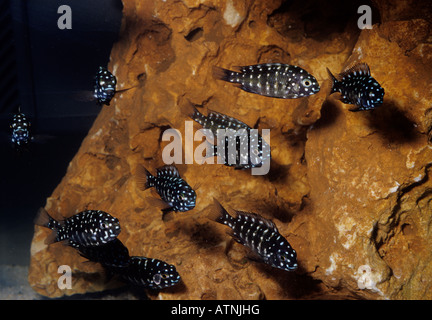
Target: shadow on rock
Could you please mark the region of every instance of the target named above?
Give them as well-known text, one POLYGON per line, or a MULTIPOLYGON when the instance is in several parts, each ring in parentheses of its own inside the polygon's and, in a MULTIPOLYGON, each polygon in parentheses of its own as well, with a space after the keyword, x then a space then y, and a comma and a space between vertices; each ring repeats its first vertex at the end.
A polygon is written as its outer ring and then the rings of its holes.
POLYGON ((389 143, 401 143, 399 144, 411 143, 421 138, 422 134, 417 131, 416 124, 407 117, 402 110, 398 109, 396 102, 392 100, 385 100, 383 104, 378 108, 367 113, 366 116, 369 122, 369 126, 379 134, 389 143))

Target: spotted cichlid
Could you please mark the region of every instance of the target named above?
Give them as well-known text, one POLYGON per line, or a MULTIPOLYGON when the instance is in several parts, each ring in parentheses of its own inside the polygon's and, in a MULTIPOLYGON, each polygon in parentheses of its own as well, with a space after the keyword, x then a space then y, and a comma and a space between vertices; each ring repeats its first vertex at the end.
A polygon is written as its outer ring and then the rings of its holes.
POLYGON ((155 177, 146 169, 143 166, 139 165, 137 169, 137 184, 140 190, 145 190, 154 186, 161 198, 169 207, 162 210, 163 216, 170 211, 179 212, 184 212, 193 209, 196 203, 196 193, 185 180, 181 178, 177 168, 172 165, 167 165, 157 169, 157 173, 155 177))
POLYGON ((217 79, 232 83, 239 87, 245 91, 269 97, 288 99, 294 99, 309 96, 319 92, 320 87, 315 77, 300 67, 286 64, 274 63, 262 64, 238 67, 240 72, 233 71, 217 67, 213 67, 213 76, 217 79))
POLYGON ((328 68, 327 69, 329 75, 332 81, 332 88, 330 94, 337 92, 341 93, 340 99, 343 103, 355 105, 357 107, 348 111, 355 111, 372 110, 383 104, 384 90, 376 80, 371 75, 369 66, 365 63, 359 63, 341 73, 337 78, 332 74, 328 68))
POLYGON ((117 81, 115 76, 104 67, 100 66, 97 72, 95 80, 96 80, 94 91, 94 96, 97 100, 100 105, 104 104, 109 105, 111 100, 114 96, 116 92, 116 85, 117 81))
POLYGON ((169 264, 161 260, 143 257, 131 256, 129 261, 129 265, 121 270, 118 274, 124 280, 133 285, 140 286, 150 289, 164 289, 176 285, 181 279, 181 278, 174 265, 169 264))
POLYGON ((247 169, 257 167, 261 167, 265 161, 270 161, 271 157, 271 152, 270 147, 264 139, 258 134, 251 134, 252 128, 243 122, 237 119, 224 114, 209 110, 207 116, 198 111, 194 106, 190 105, 182 110, 192 119, 203 126, 203 128, 211 130, 214 139, 216 139, 218 134, 218 129, 230 130, 241 132, 235 140, 226 136, 225 141, 223 146, 219 146, 219 144, 215 144, 214 151, 210 156, 217 156, 224 159, 224 164, 228 166, 233 166, 237 169, 247 169), (237 153, 231 157, 231 159, 236 160, 231 162, 229 152, 231 149, 237 153), (241 145, 245 146, 242 151, 241 145))
POLYGON ((31 123, 27 118, 25 114, 20 111, 20 108, 18 108, 18 112, 14 114, 10 127, 12 131, 11 136, 11 141, 17 150, 24 148, 28 145, 33 138, 30 132, 31 123))
POLYGON ((215 198, 214 200, 215 208, 216 222, 226 225, 231 228, 231 235, 236 241, 252 250, 263 262, 273 267, 289 271, 295 270, 298 266, 296 252, 290 245, 286 239, 279 233, 275 224, 270 220, 268 220, 254 213, 248 213, 240 211, 236 211, 236 217, 231 216, 215 198))
POLYGON ((122 242, 118 238, 114 238, 114 239, 106 243, 101 244, 96 246, 94 245, 86 246, 78 243, 72 242, 70 245, 79 251, 80 255, 92 262, 100 263, 103 267, 107 268, 111 271, 119 271, 123 268, 129 265, 129 261, 130 257, 128 248, 124 246, 122 242))
POLYGON ((61 241, 66 241, 69 245, 73 246, 74 244, 86 246, 96 246, 107 243, 115 239, 121 231, 120 225, 118 219, 105 212, 98 210, 86 210, 64 220, 58 221, 51 217, 45 209, 41 208, 35 220, 35 224, 48 228, 54 231, 51 236, 47 238, 46 243, 51 243, 61 241))

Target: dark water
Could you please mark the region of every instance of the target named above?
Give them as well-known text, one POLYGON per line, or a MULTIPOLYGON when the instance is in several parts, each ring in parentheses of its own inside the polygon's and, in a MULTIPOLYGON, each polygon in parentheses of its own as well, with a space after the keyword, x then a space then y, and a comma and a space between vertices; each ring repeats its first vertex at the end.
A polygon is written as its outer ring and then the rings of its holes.
POLYGON ((110 50, 117 38, 121 23, 122 5, 121 0, 94 0, 90 1, 62 0, 0 0, 0 40, 2 44, 0 50, 0 140, 0 293, 11 292, 14 283, 22 285, 30 259, 30 245, 33 234, 33 220, 39 207, 45 206, 46 201, 66 173, 66 169, 101 109, 94 101, 85 101, 79 98, 83 91, 92 91, 96 72, 99 65, 106 66, 109 61, 110 50), (9 124, 18 105, 31 121, 35 139, 28 151, 18 156, 14 151, 9 141, 9 124), (60 5, 67 5, 71 8, 72 18, 72 29, 59 30, 57 23, 62 14, 57 12, 60 5))

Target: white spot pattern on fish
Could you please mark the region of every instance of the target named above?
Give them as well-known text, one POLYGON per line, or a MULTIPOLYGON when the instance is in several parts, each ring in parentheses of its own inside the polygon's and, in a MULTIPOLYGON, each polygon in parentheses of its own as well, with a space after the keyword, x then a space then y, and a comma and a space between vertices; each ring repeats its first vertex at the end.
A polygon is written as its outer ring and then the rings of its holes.
POLYGON ((97 210, 86 210, 64 220, 58 221, 51 217, 45 209, 41 208, 35 220, 35 224, 54 230, 53 239, 46 239, 50 242, 67 241, 70 246, 75 244, 87 246, 97 246, 111 241, 117 237, 121 230, 118 219, 103 211, 97 210))
POLYGON ((238 242, 251 249, 253 253, 259 256, 263 262, 273 267, 289 271, 297 269, 298 265, 296 252, 287 241, 279 232, 275 224, 270 220, 268 220, 254 213, 249 213, 240 211, 236 211, 236 217, 231 216, 216 199, 214 199, 215 207, 215 213, 217 214, 216 221, 231 228, 231 236, 238 242))
POLYGON ((327 71, 332 81, 332 88, 330 94, 337 92, 341 93, 340 99, 343 103, 355 105, 357 107, 349 111, 355 111, 372 110, 382 105, 385 91, 375 79, 371 75, 369 66, 365 63, 359 63, 341 73, 338 77, 335 77, 327 67, 327 71))
POLYGON ((215 78, 235 84, 245 91, 269 97, 285 99, 293 99, 308 96, 319 92, 320 87, 315 77, 300 67, 291 65, 276 63, 271 63, 267 64, 262 64, 247 66, 239 66, 240 72, 236 72, 218 67, 213 67, 213 74, 215 78))
POLYGON ((94 92, 94 96, 97 100, 100 105, 104 104, 109 105, 111 100, 114 96, 116 92, 116 77, 111 73, 104 67, 100 66, 96 75, 96 80, 94 92))

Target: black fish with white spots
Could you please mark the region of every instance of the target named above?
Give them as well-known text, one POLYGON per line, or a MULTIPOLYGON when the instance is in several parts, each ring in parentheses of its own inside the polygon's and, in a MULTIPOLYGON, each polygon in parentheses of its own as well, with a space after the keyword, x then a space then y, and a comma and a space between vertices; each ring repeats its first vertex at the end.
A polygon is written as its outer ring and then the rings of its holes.
POLYGON ((215 144, 212 156, 223 157, 225 166, 233 166, 237 169, 247 169, 257 167, 261 167, 265 161, 270 161, 271 157, 271 152, 270 147, 260 134, 251 134, 252 128, 243 122, 237 119, 221 113, 209 110, 207 116, 198 111, 192 104, 182 110, 192 119, 204 127, 204 129, 209 129, 212 133, 214 139, 217 139, 218 129, 231 130, 234 132, 239 132, 238 136, 234 139, 227 136, 225 138, 225 144, 219 148, 219 145, 215 144), (230 149, 235 153, 231 159, 236 160, 230 162, 230 149))
POLYGON ((288 242, 279 232, 275 224, 270 220, 268 220, 254 213, 249 213, 240 211, 236 211, 236 217, 231 216, 216 199, 214 199, 215 209, 215 216, 214 220, 231 228, 231 235, 236 241, 252 250, 253 253, 258 256, 261 261, 273 267, 288 271, 292 271, 298 268, 296 251, 291 246, 288 242))
POLYGON ((118 219, 103 211, 97 210, 88 210, 81 212, 66 219, 58 221, 51 217, 45 209, 41 208, 35 220, 35 224, 41 226, 48 228, 54 231, 50 237, 46 239, 46 243, 50 243, 62 241, 66 241, 69 245, 73 246, 75 244, 85 246, 97 246, 108 243, 116 238, 119 234, 121 230, 118 219))
POLYGON ((154 186, 161 199, 170 207, 162 209, 163 216, 170 211, 179 212, 184 212, 193 209, 196 203, 196 193, 184 179, 180 177, 178 169, 172 165, 167 165, 157 169, 157 173, 155 177, 146 169, 140 165, 137 168, 137 184, 140 190, 145 190, 154 186))
POLYGON ((104 67, 100 66, 96 75, 96 80, 94 92, 94 96, 97 100, 100 105, 104 104, 109 105, 111 100, 114 96, 116 92, 116 85, 117 81, 115 76, 104 67))
POLYGON ((30 131, 31 123, 27 118, 25 114, 20 111, 20 108, 18 108, 18 112, 13 115, 12 123, 11 123, 10 127, 12 131, 11 136, 11 140, 16 149, 19 150, 28 146, 30 142, 33 138, 30 131))
POLYGON ((125 267, 129 266, 129 250, 124 245, 118 238, 114 238, 114 239, 106 243, 101 244, 96 246, 94 245, 86 246, 73 242, 70 245, 79 251, 80 255, 92 262, 100 263, 103 267, 107 268, 111 271, 118 271, 125 267))
POLYGON ((169 264, 161 260, 136 256, 130 257, 128 266, 117 273, 122 279, 133 285, 140 286, 149 289, 162 289, 174 286, 181 280, 181 278, 174 265, 169 264))
POLYGON ((349 110, 350 111, 354 111, 373 110, 381 105, 382 105, 384 96, 384 89, 371 75, 369 66, 365 63, 359 63, 341 73, 337 78, 332 74, 328 68, 327 69, 329 75, 332 81, 332 88, 330 94, 337 92, 341 93, 340 99, 343 103, 355 105, 357 107, 349 110))
POLYGON ((262 64, 237 67, 241 70, 238 72, 229 70, 218 67, 213 67, 213 76, 217 79, 232 83, 239 87, 245 91, 269 97, 285 99, 292 99, 306 97, 315 94, 320 91, 320 86, 314 76, 305 70, 297 66, 277 63, 270 63, 266 64, 262 64))

